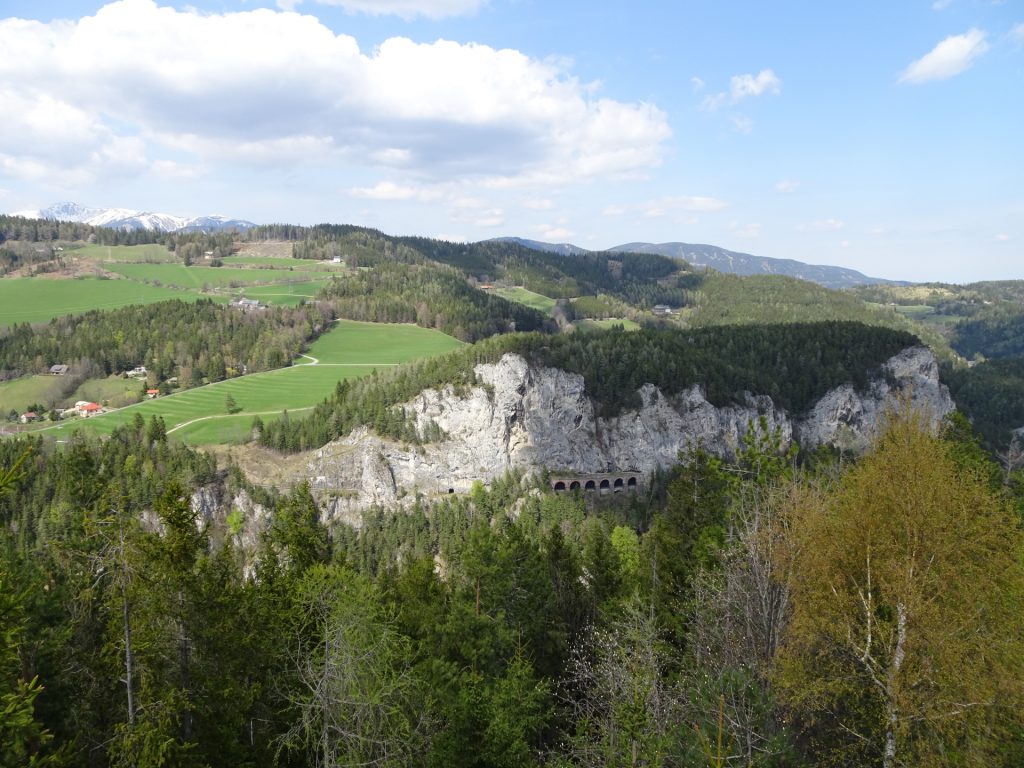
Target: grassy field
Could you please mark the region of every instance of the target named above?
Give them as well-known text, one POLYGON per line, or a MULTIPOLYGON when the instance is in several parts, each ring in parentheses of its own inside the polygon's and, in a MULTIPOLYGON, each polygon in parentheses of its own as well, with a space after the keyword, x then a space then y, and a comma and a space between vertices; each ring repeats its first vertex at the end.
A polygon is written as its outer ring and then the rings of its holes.
MULTIPOLYGON (((92 278, 70 279, 8 278, 0 280, 0 327, 26 322, 34 323, 69 314, 78 314, 94 309, 110 309, 135 304, 147 304, 171 299, 194 300, 201 298, 199 291, 154 286, 127 280, 108 280, 92 278)), ((226 297, 214 300, 227 301, 226 297)))
POLYGON ((516 302, 538 310, 546 314, 550 315, 556 303, 554 299, 528 290, 522 287, 515 287, 511 288, 492 288, 491 292, 508 300, 516 302))
POLYGON ((258 299, 267 305, 294 306, 305 300, 312 299, 321 288, 327 284, 327 279, 314 281, 265 286, 249 286, 235 292, 239 295, 243 295, 247 298, 258 299))
POLYGON ((293 269, 297 271, 334 272, 343 272, 348 268, 343 264, 337 264, 327 261, 304 259, 297 259, 289 257, 280 257, 245 255, 231 255, 222 260, 224 265, 229 267, 244 266, 285 269, 293 269))
POLYGON ((637 330, 641 327, 635 322, 626 318, 608 318, 606 319, 582 319, 574 321, 574 324, 578 330, 585 333, 608 329, 618 325, 623 326, 625 330, 630 331, 637 330))
POLYGON ((70 257, 86 259, 98 262, 110 262, 127 263, 136 262, 159 263, 169 263, 180 262, 180 258, 169 251, 165 246, 156 244, 122 246, 88 245, 78 248, 69 248, 64 253, 65 261, 70 257))
POLYGON ((292 271, 284 269, 226 268, 196 266, 188 267, 180 264, 124 264, 108 265, 109 270, 135 281, 158 281, 164 285, 173 285, 188 289, 200 289, 206 286, 218 288, 235 287, 251 284, 264 284, 308 281, 308 275, 301 271, 297 274, 292 271))
POLYGON ((309 357, 320 361, 315 365, 307 358, 300 358, 299 364, 288 368, 231 379, 138 404, 83 421, 70 421, 44 430, 51 435, 70 434, 78 428, 107 435, 117 426, 128 423, 138 414, 147 419, 158 414, 163 418, 170 433, 191 444, 216 444, 245 441, 248 437, 253 417, 257 414, 266 421, 278 418, 283 410, 298 413, 315 405, 332 393, 338 381, 367 375, 378 366, 390 366, 422 357, 439 354, 461 346, 460 342, 439 332, 408 325, 390 325, 342 321, 336 328, 320 337, 310 348, 309 357), (226 402, 229 394, 234 401, 237 412, 228 414, 226 402))
POLYGON ((26 410, 28 406, 37 403, 47 406, 57 399, 60 389, 60 384, 58 377, 42 375, 24 377, 0 383, 0 418, 5 418, 12 409, 20 414, 26 410))
POLYGON ((317 359, 323 364, 396 364, 443 353, 462 346, 462 342, 440 332, 404 324, 383 324, 341 320, 333 330, 320 336, 310 348, 308 355, 317 359))

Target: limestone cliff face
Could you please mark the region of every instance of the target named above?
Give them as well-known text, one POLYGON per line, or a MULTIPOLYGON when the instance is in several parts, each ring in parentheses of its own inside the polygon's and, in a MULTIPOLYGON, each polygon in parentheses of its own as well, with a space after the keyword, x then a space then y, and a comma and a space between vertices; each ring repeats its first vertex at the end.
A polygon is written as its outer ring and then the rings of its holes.
POLYGON ((777 408, 769 397, 747 394, 744 404, 720 408, 711 405, 697 385, 671 398, 649 384, 640 389, 641 407, 612 418, 599 418, 585 393, 583 377, 557 369, 532 366, 516 354, 507 354, 496 364, 481 364, 474 369, 480 384, 459 395, 451 388, 424 391, 402 407, 424 435, 431 421, 446 434, 445 440, 411 448, 382 439, 363 428, 318 450, 308 469, 312 485, 328 503, 327 515, 357 523, 359 511, 374 503, 391 504, 416 491, 429 495, 468 491, 475 480, 487 481, 513 469, 529 473, 545 469, 561 472, 651 471, 674 464, 680 451, 696 445, 731 459, 745 432, 763 416, 770 432, 778 428, 785 444, 795 439, 808 448, 830 443, 853 451, 865 446, 894 396, 904 394, 938 419, 955 408, 947 390, 939 381, 936 361, 927 349, 913 346, 888 360, 864 393, 845 386, 828 392, 807 414, 791 415, 777 408))

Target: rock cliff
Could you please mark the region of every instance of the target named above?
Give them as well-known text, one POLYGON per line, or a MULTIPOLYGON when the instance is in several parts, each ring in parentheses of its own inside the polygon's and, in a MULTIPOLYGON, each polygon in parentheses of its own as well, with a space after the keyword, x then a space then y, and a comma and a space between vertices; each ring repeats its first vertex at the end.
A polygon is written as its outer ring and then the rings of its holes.
POLYGON ((639 389, 641 407, 610 418, 599 417, 586 394, 583 377, 560 370, 534 366, 518 355, 508 354, 496 363, 476 366, 478 385, 459 395, 451 388, 424 391, 403 406, 407 417, 414 419, 420 434, 426 434, 431 422, 442 430, 446 439, 420 446, 405 446, 385 440, 362 428, 317 451, 307 470, 313 487, 327 503, 328 516, 358 523, 359 511, 375 503, 392 504, 417 491, 429 495, 468 491, 476 480, 488 481, 513 469, 529 473, 544 469, 565 473, 591 473, 633 470, 647 473, 675 462, 679 451, 698 445, 726 458, 732 458, 745 433, 763 417, 769 431, 779 430, 785 445, 796 439, 804 447, 834 445, 846 450, 861 450, 868 442, 887 408, 900 396, 927 410, 936 421, 955 408, 947 389, 939 382, 937 362, 929 350, 913 346, 886 361, 864 392, 845 385, 828 392, 805 414, 787 414, 764 395, 747 394, 742 404, 719 408, 709 403, 698 385, 669 397, 650 384, 639 389))

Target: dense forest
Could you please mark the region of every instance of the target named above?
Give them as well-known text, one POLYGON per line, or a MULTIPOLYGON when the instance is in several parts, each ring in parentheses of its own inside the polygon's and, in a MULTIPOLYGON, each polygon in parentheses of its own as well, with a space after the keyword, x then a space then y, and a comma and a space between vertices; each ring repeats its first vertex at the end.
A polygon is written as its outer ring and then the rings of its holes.
POLYGON ((1024 423, 1024 357, 997 359, 979 363, 972 368, 958 368, 947 366, 943 368, 942 377, 949 387, 958 408, 968 416, 975 428, 994 450, 1005 451, 1016 433, 1024 423))
POLYGON ((245 371, 252 372, 285 366, 334 319, 330 304, 289 308, 267 308, 258 312, 243 312, 209 300, 190 302, 174 300, 146 305, 138 305, 106 311, 94 310, 81 315, 56 318, 46 324, 13 326, 0 334, 0 378, 46 373, 53 364, 71 365, 74 373, 89 377, 112 375, 142 365, 148 369, 152 386, 176 375, 185 387, 237 375, 245 371))
POLYGON ((0 442, 0 764, 47 766, 508 766, 776 766, 1019 765, 1024 752, 1024 643, 1018 606, 1024 598, 1019 478, 990 463, 961 419, 937 439, 913 415, 896 419, 861 463, 839 465, 823 454, 799 468, 770 436, 749 440, 734 466, 695 452, 650 485, 648 493, 596 507, 577 494, 554 495, 513 476, 466 496, 416 500, 409 510, 371 510, 360 528, 324 527, 317 502, 304 485, 280 495, 256 494, 234 470, 218 471, 210 459, 168 441, 158 421, 133 423, 102 442, 79 437, 60 451, 40 442, 0 442), (189 502, 200 487, 199 498, 249 496, 262 503, 212 515, 189 502))
POLYGON ((356 320, 399 323, 406 322, 440 330, 463 341, 475 341, 495 334, 513 331, 530 331, 553 328, 553 323, 538 311, 474 288, 455 270, 441 265, 382 262, 375 269, 362 271, 331 283, 320 294, 321 298, 329 300, 341 317, 356 320))
POLYGON ((640 331, 561 335, 521 334, 500 336, 453 353, 371 376, 365 380, 339 383, 334 397, 317 406, 309 417, 284 419, 260 426, 262 444, 289 452, 318 447, 365 423, 381 434, 413 442, 430 437, 417 434, 395 406, 429 387, 473 385, 475 364, 496 361, 507 353, 519 353, 532 362, 577 373, 584 376, 587 394, 597 402, 599 414, 612 415, 639 405, 637 389, 649 382, 669 396, 699 384, 710 401, 719 406, 743 401, 745 392, 770 395, 776 405, 800 413, 831 388, 847 382, 863 388, 871 371, 917 340, 907 333, 857 324, 837 322, 784 326, 743 326, 677 330, 644 329, 640 331))

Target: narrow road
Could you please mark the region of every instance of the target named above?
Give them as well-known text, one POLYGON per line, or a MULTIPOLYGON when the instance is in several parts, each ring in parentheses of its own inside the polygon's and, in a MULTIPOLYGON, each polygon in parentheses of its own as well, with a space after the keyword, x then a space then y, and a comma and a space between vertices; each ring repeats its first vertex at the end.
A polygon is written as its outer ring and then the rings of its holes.
POLYGON ((165 432, 169 434, 190 425, 204 420, 231 418, 238 416, 252 416, 275 415, 280 414, 286 411, 293 413, 312 409, 316 406, 308 406, 306 407, 291 409, 282 409, 273 411, 229 414, 218 414, 199 417, 177 425, 172 428, 165 432))

